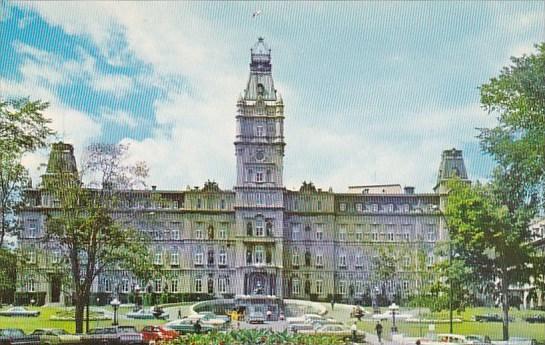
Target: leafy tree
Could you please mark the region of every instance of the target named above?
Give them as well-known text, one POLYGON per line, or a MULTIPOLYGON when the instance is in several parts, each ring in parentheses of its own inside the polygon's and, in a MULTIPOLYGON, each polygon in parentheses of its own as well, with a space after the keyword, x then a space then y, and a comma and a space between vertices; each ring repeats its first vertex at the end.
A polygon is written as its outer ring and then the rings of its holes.
POLYGON ((5 303, 13 303, 13 296, 15 292, 16 272, 16 255, 8 250, 0 247, 0 267, 3 267, 0 271, 0 304, 5 303))
MULTIPOLYGON (((526 198, 539 195, 542 202, 545 184, 545 66, 545 43, 536 44, 537 51, 535 54, 512 57, 510 66, 504 67, 498 77, 491 78, 489 82, 481 86, 480 90, 482 107, 491 115, 496 116, 498 120, 497 126, 491 128, 480 129, 480 137, 482 149, 493 157, 501 168, 504 174, 512 177, 510 183, 515 184, 516 192, 526 198)), ((514 201, 519 199, 518 194, 514 201)))
MULTIPOLYGON (((46 232, 48 239, 60 244, 67 256, 75 309, 76 332, 83 332, 84 308, 89 302, 90 293, 93 282, 104 270, 117 269, 128 270, 138 277, 147 278, 149 274, 151 263, 143 234, 136 230, 123 227, 113 216, 112 211, 124 197, 124 192, 142 183, 147 174, 147 170, 144 164, 124 165, 127 149, 126 145, 94 144, 87 149, 87 160, 83 166, 83 173, 89 175, 90 181, 86 186, 82 182, 82 174, 72 171, 61 170, 43 180, 45 189, 59 202, 59 207, 49 212, 46 232)), ((67 166, 61 162, 58 166, 67 166)))
POLYGON ((380 284, 381 292, 381 298, 383 300, 378 302, 386 303, 386 283, 393 280, 397 271, 399 264, 399 259, 396 255, 395 250, 392 246, 387 246, 383 247, 379 247, 378 251, 378 255, 373 259, 374 273, 375 282, 376 281, 380 284))
POLYGON ((510 285, 527 283, 529 279, 543 264, 535 247, 530 244, 531 237, 528 225, 534 214, 532 202, 519 199, 517 205, 512 204, 508 199, 516 197, 516 190, 512 186, 517 184, 510 180, 511 176, 503 175, 504 171, 500 168, 496 171, 494 180, 486 185, 469 185, 460 181, 454 181, 449 185, 450 190, 445 214, 449 221, 450 238, 457 254, 467 267, 471 267, 471 273, 475 280, 494 282, 499 279, 499 285, 504 319, 503 324, 503 336, 506 341, 509 337, 508 326, 509 300, 508 290, 510 285))
POLYGON ((49 105, 39 100, 31 101, 27 98, 7 100, 0 99, 0 210, 1 214, 0 247, 4 244, 5 235, 16 231, 16 212, 22 201, 22 191, 29 182, 28 172, 20 163, 22 155, 40 148, 45 147, 47 138, 55 133, 49 127, 50 119, 45 118, 42 113, 49 105))

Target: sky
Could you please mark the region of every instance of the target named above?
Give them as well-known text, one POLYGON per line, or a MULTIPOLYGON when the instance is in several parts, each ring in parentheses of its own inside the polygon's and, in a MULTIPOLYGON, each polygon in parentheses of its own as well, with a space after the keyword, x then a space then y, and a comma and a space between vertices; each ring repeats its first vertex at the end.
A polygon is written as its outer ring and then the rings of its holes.
MULTIPOLYGON (((261 35, 272 50, 273 78, 285 104, 285 130, 284 185, 296 190, 303 181, 312 181, 319 187, 343 193, 349 185, 393 183, 414 186, 421 192, 430 192, 435 184, 442 149, 462 148, 470 179, 487 180, 494 162, 480 152, 477 128, 494 126, 496 119, 479 108, 479 87, 510 63, 509 57, 535 52, 533 44, 545 40, 545 1, 524 2, 190 2, 0 2, 0 94, 4 97, 24 96, 51 102, 45 114, 52 119, 57 139, 74 144, 78 158, 88 144, 96 142, 128 143, 131 161, 144 160, 151 170, 147 185, 157 185, 159 189, 184 189, 188 186, 202 186, 207 179, 217 181, 222 189, 232 189, 236 176, 234 148, 236 100, 245 87, 249 72, 250 49, 261 35), (260 16, 251 17, 259 9, 260 16)), ((48 152, 37 152, 23 158, 34 179, 41 174, 48 152)))

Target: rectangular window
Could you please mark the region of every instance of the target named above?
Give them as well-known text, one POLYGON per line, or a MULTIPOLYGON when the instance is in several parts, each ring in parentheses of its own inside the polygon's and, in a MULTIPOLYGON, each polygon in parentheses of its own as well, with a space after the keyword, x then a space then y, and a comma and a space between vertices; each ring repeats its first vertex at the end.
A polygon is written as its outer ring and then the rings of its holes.
POLYGON ((128 279, 123 279, 122 282, 122 292, 124 293, 128 293, 129 291, 129 283, 128 279))
POLYGON ((341 212, 345 212, 346 210, 346 203, 340 203, 339 208, 341 212))
POLYGON ((392 232, 388 233, 387 234, 387 241, 389 241, 393 242, 394 240, 394 233, 390 233, 392 232))
POLYGON ((371 207, 371 212, 378 212, 379 206, 378 204, 372 204, 371 207))
POLYGON ((256 182, 263 182, 263 172, 261 171, 257 171, 256 174, 256 182))
POLYGON ((225 201, 223 198, 220 202, 220 209, 225 209, 225 201))
POLYGON ((227 287, 226 280, 225 278, 222 278, 218 279, 218 289, 219 293, 227 293, 227 287))
POLYGON ((204 254, 201 252, 199 252, 195 254, 194 263, 196 265, 203 265, 204 258, 204 254))
POLYGON ((154 288, 155 287, 154 291, 159 293, 162 292, 162 282, 160 278, 155 280, 155 284, 154 288))
POLYGON ((264 248, 261 246, 256 246, 255 251, 255 263, 258 264, 263 264, 264 262, 264 248))
POLYGON ((226 258, 226 254, 225 251, 220 251, 218 260, 218 264, 221 266, 226 266, 227 262, 226 258))
POLYGON ((52 259, 52 263, 60 263, 61 261, 61 252, 58 250, 54 250, 56 251, 53 251, 52 259))
POLYGON ((202 207, 202 203, 201 199, 198 199, 197 202, 197 209, 200 209, 202 207))
POLYGON ((318 211, 321 211, 322 207, 322 205, 321 201, 318 201, 317 203, 317 207, 318 211))
POLYGON ((171 251, 170 261, 170 265, 173 266, 179 265, 179 253, 177 251, 173 251, 172 253, 171 251))
POLYGON ((339 241, 344 241, 346 240, 347 232, 346 226, 342 225, 341 225, 339 229, 339 232, 338 237, 339 241))
POLYGON ((347 267, 346 256, 347 255, 340 255, 339 258, 339 267, 341 268, 345 268, 347 267))
POLYGON ((178 281, 177 279, 173 279, 171 282, 170 288, 171 286, 171 292, 174 293, 178 292, 178 281))
POLYGON ((196 278, 198 279, 195 279, 195 291, 198 292, 202 292, 202 280, 200 278, 196 278))
POLYGON ((435 241, 436 239, 436 229, 435 224, 428 224, 427 227, 426 240, 429 241, 435 241))
POLYGON ((346 293, 346 282, 344 281, 340 281, 338 287, 338 293, 342 295, 345 295, 346 293))
POLYGON ((256 129, 256 136, 261 137, 264 135, 263 126, 257 126, 256 129))
POLYGON ((177 229, 173 229, 171 233, 172 239, 176 241, 180 239, 180 231, 177 229))
POLYGON ((315 263, 316 267, 323 267, 323 255, 321 254, 317 254, 316 257, 316 261, 315 263))
POLYGON ((157 252, 156 254, 155 252, 155 256, 154 263, 156 265, 162 265, 162 254, 161 252, 157 252))
POLYGON ((363 207, 362 203, 356 203, 356 210, 358 213, 362 213, 363 211, 363 207))
POLYGON ((358 270, 359 269, 363 268, 363 257, 361 255, 357 255, 359 256, 356 256, 356 259, 355 266, 358 270))
POLYGON ((35 292, 35 283, 34 279, 28 279, 27 282, 27 286, 26 288, 28 292, 35 292))
POLYGON ((407 281, 403 281, 402 286, 404 291, 406 292, 409 288, 409 282, 407 281))
POLYGON ((357 225, 356 230, 356 241, 362 241, 363 239, 363 225, 357 225))
POLYGON ((394 205, 392 204, 388 204, 384 206, 385 212, 389 213, 393 213, 394 209, 394 205))
POLYGON ((316 224, 316 240, 320 241, 323 240, 323 225, 321 224, 316 224))
POLYGON ((225 226, 226 225, 221 225, 220 229, 219 230, 219 238, 222 239, 226 239, 227 237, 227 232, 225 226))
POLYGON ((198 239, 203 239, 204 237, 204 229, 203 231, 204 224, 202 223, 196 223, 195 234, 195 238, 198 239))
POLYGON ((410 205, 408 204, 403 204, 402 207, 402 212, 407 213, 410 211, 410 205))
POLYGON ((292 293, 295 295, 299 295, 300 293, 300 283, 299 279, 295 279, 293 280, 292 289, 292 293))
POLYGON ((434 258, 433 254, 429 253, 431 254, 428 254, 427 259, 427 266, 430 267, 434 265, 434 258))
POLYGON ((316 294, 321 295, 323 292, 323 281, 321 280, 317 280, 316 283, 316 294))
POLYGON ((292 256, 292 264, 294 267, 298 267, 299 265, 299 254, 296 252, 294 252, 292 256))
POLYGON ((110 279, 106 278, 105 278, 103 282, 104 287, 104 291, 107 292, 112 292, 112 287, 110 279))
POLYGON ((256 196, 256 204, 259 206, 263 206, 264 204, 264 194, 260 193, 257 193, 256 196))
POLYGON ((261 220, 257 220, 256 223, 256 236, 264 237, 264 232, 263 221, 261 220))
POLYGON ((293 224, 292 227, 292 240, 298 240, 300 237, 300 224, 293 224))

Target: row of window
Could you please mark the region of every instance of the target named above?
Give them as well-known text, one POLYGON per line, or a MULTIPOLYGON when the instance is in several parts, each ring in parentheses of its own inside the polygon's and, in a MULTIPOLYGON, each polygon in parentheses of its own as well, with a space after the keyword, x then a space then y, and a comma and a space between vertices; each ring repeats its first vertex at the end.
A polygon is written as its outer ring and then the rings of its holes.
MULTIPOLYGON (((360 281, 356 281, 354 285, 349 285, 349 281, 341 280, 337 282, 336 290, 337 294, 344 295, 349 293, 358 294, 363 294, 368 287, 360 281), (353 291, 349 291, 351 286, 352 286, 353 291)), ((304 293, 308 294, 313 292, 319 295, 324 294, 324 281, 320 279, 314 281, 314 286, 312 289, 310 281, 306 280, 304 288, 304 293)), ((301 280, 297 278, 293 278, 291 284, 291 293, 294 295, 300 295, 303 293, 301 280)), ((387 292, 394 292, 396 283, 389 281, 386 285, 387 292)), ((410 282, 406 280, 401 282, 401 286, 402 290, 406 292, 410 287, 410 282)))
MULTIPOLYGON (((356 255, 353 264, 356 269, 363 269, 370 270, 372 265, 375 260, 375 257, 368 256, 356 255)), ((342 269, 348 269, 350 265, 349 264, 346 255, 342 254, 338 256, 338 267, 342 269)), ((314 266, 317 268, 324 268, 324 258, 322 254, 316 254, 314 258, 314 266)), ((300 267, 300 256, 298 252, 291 253, 293 268, 294 267, 300 267)), ((402 268, 409 268, 412 262, 411 257, 407 256, 402 259, 402 268)), ((426 256, 426 266, 432 266, 435 260, 434 255, 431 253, 426 256)), ((304 262, 307 267, 311 266, 311 256, 310 252, 306 252, 304 256, 304 262)))
MULTIPOLYGON (((391 213, 395 212, 402 213, 408 213, 412 211, 431 211, 435 209, 436 205, 431 204, 421 205, 414 205, 406 203, 404 204, 382 204, 372 203, 368 204, 360 203, 355 203, 353 209, 355 212, 362 213, 368 212, 371 213, 379 213, 377 212, 391 213)), ((351 210, 349 206, 352 205, 342 201, 339 205, 339 212, 347 212, 351 210)))
MULTIPOLYGON (((194 291, 200 293, 212 293, 216 292, 221 293, 228 293, 229 278, 223 277, 217 278, 217 291, 214 291, 214 280, 210 278, 206 280, 206 291, 205 291, 202 278, 195 278, 193 283, 194 291)), ((153 281, 151 285, 147 285, 144 292, 153 292, 157 293, 168 292, 175 293, 180 292, 179 287, 179 279, 173 279, 168 281, 158 278, 153 281)), ((112 281, 108 278, 103 278, 101 284, 102 291, 110 293, 114 291, 114 290, 123 293, 128 293, 133 292, 135 286, 131 286, 131 281, 128 279, 122 279, 120 284, 117 286, 113 286, 112 281)), ((32 282, 32 290, 28 290, 29 284, 25 285, 25 286, 29 292, 34 292, 34 280, 28 280, 32 282)))
MULTIPOLYGON (((172 251, 169 256, 169 261, 170 266, 180 266, 180 257, 178 251, 172 251)), ((199 251, 194 254, 194 265, 200 266, 205 264, 205 254, 203 251, 199 251)), ((222 248, 218 255, 218 266, 227 266, 227 253, 222 248)), ((164 265, 164 255, 161 251, 154 254, 154 265, 164 265)), ((207 260, 206 261, 207 265, 215 265, 215 254, 213 250, 209 250, 206 256, 207 260)))
MULTIPOLYGON (((360 224, 353 235, 347 231, 347 226, 340 225, 337 233, 336 239, 340 241, 346 241, 352 239, 359 241, 367 240, 376 241, 409 241, 415 239, 416 235, 413 225, 408 224, 399 226, 392 224, 387 225, 386 231, 380 230, 381 224, 371 224, 370 233, 364 233, 364 225, 360 224)), ((437 241, 437 228, 435 224, 426 224, 424 233, 426 241, 437 241)), ((291 239, 294 240, 301 240, 303 236, 301 230, 301 224, 292 224, 291 239)), ((315 239, 319 241, 324 239, 323 224, 315 224, 315 239)), ((310 225, 305 225, 305 233, 310 233, 312 230, 310 225)), ((308 240, 308 234, 306 237, 308 240)))

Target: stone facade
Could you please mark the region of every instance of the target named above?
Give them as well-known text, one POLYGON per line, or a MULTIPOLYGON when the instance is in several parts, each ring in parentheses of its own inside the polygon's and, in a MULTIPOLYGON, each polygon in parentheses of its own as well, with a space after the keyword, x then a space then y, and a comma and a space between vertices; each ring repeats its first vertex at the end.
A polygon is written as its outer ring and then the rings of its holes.
MULTIPOLYGON (((437 184, 433 192, 416 194, 413 188, 396 185, 351 187, 347 194, 323 190, 306 181, 298 191, 286 189, 283 184, 284 130, 284 101, 273 85, 270 50, 260 38, 251 51, 250 75, 246 88, 236 103, 235 155, 237 164, 236 184, 232 190, 222 190, 213 181, 186 191, 144 190, 126 192, 125 205, 111 214, 121 223, 146 232, 151 240, 149 246, 155 265, 165 274, 150 282, 136 281, 129 272, 108 271, 95 282, 94 292, 108 300, 115 293, 129 295, 137 284, 152 294, 199 294, 216 297, 249 294, 260 286, 265 294, 288 298, 347 301, 368 298, 377 289, 390 298, 411 295, 430 280, 428 267, 441 258, 436 247, 448 239, 445 223, 440 211, 445 195, 444 182, 456 175, 467 180, 461 151, 452 149, 443 152, 437 184), (378 281, 375 262, 381 248, 396 259, 397 271, 389 281, 378 281)), ((44 293, 46 303, 62 302, 62 273, 59 269, 66 260, 59 245, 44 240, 44 220, 58 205, 40 187, 27 190, 27 205, 20 214, 24 228, 18 240, 29 264, 18 275, 18 292, 44 293)), ((59 142, 53 146, 46 176, 60 169, 76 169, 72 146, 59 142)))

